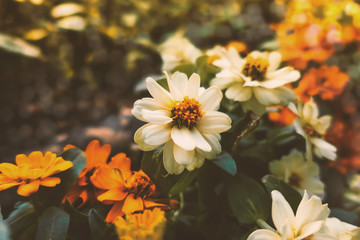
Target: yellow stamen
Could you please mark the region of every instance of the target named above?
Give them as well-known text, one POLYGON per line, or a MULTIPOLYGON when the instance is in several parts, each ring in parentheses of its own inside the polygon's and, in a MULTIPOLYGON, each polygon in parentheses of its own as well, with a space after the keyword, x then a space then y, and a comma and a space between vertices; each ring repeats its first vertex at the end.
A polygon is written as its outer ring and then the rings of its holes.
POLYGON ((191 129, 192 127, 196 126, 198 122, 201 118, 203 115, 200 103, 196 100, 192 98, 190 98, 186 96, 187 97, 184 97, 183 101, 177 101, 171 111, 171 116, 173 120, 173 124, 180 128, 183 126, 185 126, 191 129))
POLYGON ((251 77, 252 80, 258 80, 260 81, 265 79, 265 75, 268 67, 269 67, 269 63, 268 60, 261 57, 257 57, 255 58, 249 55, 245 58, 246 62, 243 69, 243 74, 249 77, 251 77))

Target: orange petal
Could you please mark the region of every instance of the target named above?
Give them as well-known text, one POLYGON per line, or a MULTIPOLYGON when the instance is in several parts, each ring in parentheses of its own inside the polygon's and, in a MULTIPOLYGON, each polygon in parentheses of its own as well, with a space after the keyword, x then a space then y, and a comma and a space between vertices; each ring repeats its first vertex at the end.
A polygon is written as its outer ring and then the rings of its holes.
POLYGON ((33 151, 35 152, 31 152, 28 157, 29 159, 28 165, 29 163, 31 167, 35 168, 39 168, 43 166, 43 159, 44 157, 42 152, 38 151, 33 151))
POLYGON ((168 206, 164 204, 153 202, 155 201, 144 200, 143 201, 145 208, 160 207, 164 207, 168 208, 168 206))
POLYGON ((15 165, 10 163, 0 163, 0 172, 6 177, 13 179, 17 179, 18 177, 18 166, 15 165))
POLYGON ((90 179, 94 186, 101 189, 109 189, 116 188, 123 185, 123 183, 122 176, 118 173, 120 172, 107 166, 102 166, 95 170, 93 174, 90 178, 90 179))
POLYGON ((60 183, 61 181, 61 179, 57 177, 48 177, 44 179, 42 179, 40 184, 43 186, 49 187, 53 187, 60 183))
POLYGON ((85 189, 84 189, 79 196, 82 200, 82 202, 80 206, 79 207, 83 206, 88 200, 89 196, 89 192, 85 189))
POLYGON ((130 158, 126 157, 126 154, 124 153, 119 153, 112 158, 110 163, 108 165, 114 168, 120 169, 123 175, 123 178, 126 179, 130 178, 132 174, 132 172, 130 168, 131 166, 131 162, 130 158))
POLYGON ((29 162, 28 157, 24 154, 20 154, 16 155, 15 161, 17 165, 29 164, 29 162))
POLYGON ((137 211, 141 211, 144 209, 143 200, 143 199, 139 197, 136 198, 135 199, 133 194, 131 194, 127 196, 124 202, 124 205, 122 211, 126 214, 131 213, 137 211))
POLYGON ((117 201, 123 200, 128 194, 129 193, 125 192, 120 188, 113 188, 115 189, 111 189, 104 193, 97 197, 99 198, 96 198, 100 201, 108 200, 117 201))
POLYGON ((40 181, 38 180, 36 180, 29 183, 25 183, 23 182, 19 187, 17 191, 18 194, 26 197, 37 191, 40 185, 40 181))
POLYGON ((90 169, 96 166, 103 165, 105 165, 111 151, 111 146, 108 144, 101 146, 98 140, 92 140, 88 145, 86 149, 85 153, 87 157, 87 167, 90 169))
POLYGON ((122 210, 123 208, 123 201, 119 201, 121 202, 116 202, 111 209, 108 214, 106 218, 106 222, 111 223, 115 221, 117 217, 122 216, 125 214, 122 210))
POLYGON ((10 183, 5 183, 1 184, 0 182, 0 191, 10 188, 14 186, 20 185, 22 183, 20 182, 8 182, 10 183))
POLYGON ((72 148, 76 148, 76 146, 69 144, 67 145, 63 148, 63 151, 65 151, 72 148))

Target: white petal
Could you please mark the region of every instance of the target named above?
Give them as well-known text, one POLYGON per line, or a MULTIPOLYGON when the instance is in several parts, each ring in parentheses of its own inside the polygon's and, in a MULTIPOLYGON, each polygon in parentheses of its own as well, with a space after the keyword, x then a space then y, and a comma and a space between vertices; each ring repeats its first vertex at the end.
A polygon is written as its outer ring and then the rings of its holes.
POLYGON ((190 76, 187 87, 187 96, 190 98, 197 98, 199 94, 200 82, 200 76, 198 74, 194 73, 190 76))
POLYGON ((178 164, 185 165, 185 166, 190 164, 193 162, 195 154, 195 149, 190 151, 188 151, 179 146, 175 143, 173 149, 174 156, 175 160, 178 164))
POLYGON ((155 149, 160 145, 151 145, 144 142, 143 133, 143 129, 150 125, 151 124, 145 124, 145 125, 141 127, 135 132, 134 139, 135 143, 138 144, 140 150, 141 149, 143 151, 150 151, 155 149))
POLYGON ((325 222, 324 220, 322 221, 318 221, 312 222, 304 226, 301 230, 301 234, 293 240, 300 240, 304 239, 309 236, 313 234, 318 232, 323 226, 325 222))
POLYGON ((297 81, 300 77, 300 72, 290 67, 286 67, 281 69, 274 72, 268 72, 266 76, 266 80, 261 82, 260 83, 261 86, 268 88, 276 88, 284 85, 289 83, 297 81))
POLYGON ((332 117, 330 115, 326 115, 324 116, 323 116, 318 119, 322 126, 325 130, 329 128, 331 124, 332 117))
POLYGON ((190 133, 195 143, 196 147, 197 148, 201 149, 201 150, 206 152, 210 152, 212 149, 210 145, 204 138, 202 134, 194 127, 191 131, 190 129, 190 133))
POLYGON ((155 124, 166 124, 172 122, 173 120, 170 116, 170 111, 166 110, 161 110, 151 111, 144 109, 143 109, 141 113, 142 113, 142 117, 148 122, 155 124))
POLYGON ((179 174, 183 172, 185 168, 185 166, 181 165, 176 162, 174 157, 173 148, 174 144, 173 141, 170 141, 165 144, 163 155, 163 163, 166 170, 169 174, 179 174))
POLYGON ((231 119, 225 114, 220 112, 212 111, 214 112, 209 112, 204 114, 204 115, 200 120, 197 126, 197 128, 201 133, 206 134, 214 134, 224 132, 230 129, 231 127, 231 119))
POLYGON ((219 142, 219 141, 215 135, 209 134, 204 134, 203 136, 205 139, 210 145, 212 150, 210 151, 212 152, 201 152, 201 153, 204 157, 208 159, 212 159, 217 156, 217 155, 221 153, 221 145, 219 142))
POLYGON ((280 236, 274 232, 271 231, 266 229, 259 229, 261 230, 257 230, 250 234, 247 240, 282 240, 280 236))
POLYGON ((143 98, 139 100, 138 100, 134 103, 134 107, 132 110, 132 114, 138 119, 142 121, 147 121, 143 118, 142 114, 142 110, 145 109, 149 110, 153 110, 166 109, 163 107, 158 103, 157 103, 155 99, 151 98, 143 98))
POLYGON ((167 91, 159 85, 156 81, 149 77, 146 80, 148 90, 155 100, 162 106, 170 109, 172 107, 173 103, 173 99, 169 92, 167 91))
POLYGON ((170 132, 171 130, 169 125, 161 125, 151 124, 147 124, 147 125, 142 131, 144 142, 150 145, 160 145, 170 140, 170 132))
POLYGON ((177 72, 174 73, 171 78, 170 78, 166 72, 165 73, 166 77, 169 88, 171 94, 177 101, 181 101, 185 95, 185 92, 187 88, 188 80, 187 76, 183 73, 177 72))
POLYGON ((249 100, 252 95, 252 91, 250 87, 243 87, 243 84, 241 83, 235 83, 237 84, 232 84, 227 90, 226 89, 225 96, 229 99, 237 101, 241 101, 240 102, 249 100))
POLYGON ((260 87, 258 87, 253 89, 254 93, 255 96, 258 101, 265 106, 268 106, 279 105, 281 101, 280 97, 277 94, 273 89, 268 89, 260 87))
POLYGON ((203 93, 197 99, 201 105, 202 109, 202 111, 206 112, 216 110, 218 107, 221 101, 222 97, 222 93, 220 89, 216 87, 210 87, 203 93))
POLYGON ((196 168, 200 168, 203 164, 205 160, 205 157, 201 155, 201 154, 196 151, 195 150, 195 154, 193 160, 190 164, 186 166, 186 168, 188 171, 192 171, 196 168))
POLYGON ((336 153, 337 150, 336 147, 331 144, 320 138, 310 138, 311 143, 314 144, 314 153, 320 158, 324 157, 330 160, 335 160, 337 156, 336 153))
POLYGON ((183 148, 184 150, 189 151, 195 149, 195 143, 188 129, 189 128, 183 127, 179 129, 177 126, 174 126, 171 131, 171 137, 176 145, 177 145, 183 148))
POLYGON ((287 221, 292 222, 294 219, 294 214, 289 204, 280 192, 276 190, 275 190, 271 192, 272 198, 272 216, 275 227, 279 230, 285 225, 287 221))
POLYGON ((275 51, 272 52, 271 51, 268 57, 269 66, 267 70, 269 72, 275 71, 280 65, 282 58, 281 54, 279 52, 275 51))
POLYGON ((293 239, 294 237, 293 229, 291 227, 290 220, 287 220, 285 224, 283 225, 279 231, 281 236, 283 237, 281 238, 285 240, 289 239, 293 239))

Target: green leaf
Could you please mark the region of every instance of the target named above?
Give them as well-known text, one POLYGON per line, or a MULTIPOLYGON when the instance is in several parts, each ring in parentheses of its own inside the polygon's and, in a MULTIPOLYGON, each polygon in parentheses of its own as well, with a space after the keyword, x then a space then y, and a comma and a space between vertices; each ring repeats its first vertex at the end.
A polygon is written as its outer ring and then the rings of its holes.
POLYGON ((0 209, 0 240, 10 240, 10 231, 7 225, 3 219, 3 217, 1 213, 1 206, 0 209))
POLYGON ((107 225, 104 220, 101 216, 95 209, 91 209, 89 212, 89 217, 88 215, 90 229, 91 231, 91 239, 94 240, 98 240, 109 239, 108 236, 110 228, 107 225))
POLYGON ((235 176, 237 172, 237 169, 236 164, 233 158, 226 152, 222 152, 222 153, 210 161, 228 173, 233 176, 235 176))
POLYGON ((42 57, 41 50, 36 46, 32 45, 20 38, 14 37, 1 33, 0 34, 0 48, 1 48, 7 51, 22 55, 28 57, 34 58, 38 58, 42 57))
POLYGON ((188 78, 194 73, 195 69, 195 68, 194 64, 190 63, 185 63, 187 64, 182 64, 177 66, 173 69, 173 73, 174 72, 178 71, 186 74, 188 78))
POLYGON ((64 209, 70 216, 72 223, 77 225, 81 225, 88 222, 88 216, 85 214, 79 211, 75 208, 73 206, 68 200, 66 200, 64 205, 64 209))
POLYGON ((220 69, 214 66, 215 65, 208 64, 208 56, 206 55, 205 55, 198 57, 196 60, 196 68, 197 72, 200 76, 201 80, 201 85, 204 86, 208 86, 210 80, 215 77, 215 75, 219 70, 220 69))
POLYGON ((172 195, 176 195, 182 192, 188 188, 196 177, 198 175, 199 171, 198 170, 200 169, 196 169, 192 171, 189 171, 185 170, 180 176, 175 185, 170 189, 169 194, 172 195))
POLYGON ((25 202, 16 207, 16 209, 11 213, 7 219, 5 219, 5 222, 9 227, 11 231, 12 236, 13 236, 19 233, 30 226, 34 221, 37 217, 34 206, 30 203, 29 202, 25 202))
POLYGON ((262 182, 264 183, 266 189, 270 195, 273 190, 278 190, 285 198, 288 201, 294 212, 296 212, 298 206, 302 198, 299 192, 283 181, 277 178, 276 176, 272 175, 267 175, 262 178, 262 182))
POLYGON ((70 218, 68 214, 64 211, 56 207, 51 207, 47 208, 42 214, 37 228, 37 231, 35 239, 38 240, 65 240, 67 236, 67 231, 69 226, 70 220, 70 218))
POLYGON ((260 49, 267 50, 278 50, 280 48, 279 43, 276 39, 272 39, 274 40, 270 40, 265 42, 260 45, 260 49))
POLYGON ((267 220, 270 214, 271 204, 270 198, 269 196, 261 185, 252 179, 242 174, 238 174, 236 177, 230 178, 226 186, 225 184, 229 203, 232 211, 237 218, 239 223, 246 224, 254 224, 258 218, 259 219, 267 220))

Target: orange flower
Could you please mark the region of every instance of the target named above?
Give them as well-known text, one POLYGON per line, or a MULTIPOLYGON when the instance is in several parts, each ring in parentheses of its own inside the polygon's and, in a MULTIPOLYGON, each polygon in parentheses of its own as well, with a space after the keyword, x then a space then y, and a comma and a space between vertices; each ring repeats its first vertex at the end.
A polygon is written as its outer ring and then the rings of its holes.
POLYGON ((66 161, 61 157, 57 157, 55 153, 46 152, 44 157, 43 152, 35 151, 27 156, 23 154, 17 155, 15 161, 16 165, 9 163, 0 163, 0 191, 15 186, 19 186, 17 192, 19 195, 27 197, 33 193, 38 191, 40 185, 48 187, 53 187, 60 183, 61 179, 58 177, 49 177, 55 174, 66 170, 72 167, 73 163, 70 161, 66 161))
POLYGON ((142 211, 147 208, 160 207, 167 207, 166 205, 155 202, 151 197, 155 191, 155 186, 147 175, 141 170, 132 172, 130 169, 131 160, 123 153, 119 153, 111 159, 111 161, 107 166, 103 166, 97 169, 91 177, 91 180, 94 186, 101 189, 108 190, 99 196, 98 195, 98 200, 107 204, 114 204, 107 216, 106 221, 109 222, 113 222, 119 216, 139 211, 142 211))
POLYGON ((284 106, 277 106, 273 107, 269 107, 269 109, 273 109, 278 111, 273 111, 268 113, 268 117, 270 121, 274 122, 276 126, 280 127, 285 126, 292 124, 296 116, 290 109, 284 106))
POLYGON ((160 210, 159 208, 155 208, 152 210, 146 210, 142 213, 126 215, 126 220, 122 217, 118 217, 114 223, 116 230, 120 240, 143 240, 148 239, 159 240, 163 239, 164 232, 166 223, 165 212, 160 210))
MULTIPOLYGON (((111 146, 108 144, 101 146, 98 140, 92 140, 88 145, 85 151, 85 154, 87 158, 87 164, 84 169, 80 172, 78 180, 75 183, 69 190, 65 196, 63 202, 67 199, 72 205, 77 199, 81 198, 82 202, 78 207, 82 207, 86 202, 92 203, 97 201, 95 196, 100 194, 92 185, 90 181, 90 177, 96 169, 100 166, 106 166, 106 163, 111 151, 111 146)), ((65 150, 76 147, 72 145, 67 145, 64 149, 65 150)))
POLYGON ((228 48, 232 47, 236 49, 238 53, 243 53, 247 52, 247 45, 243 42, 236 41, 232 41, 228 43, 225 47, 226 49, 230 49, 228 48))
POLYGON ((304 102, 310 99, 311 96, 320 95, 321 98, 325 100, 331 100, 337 95, 341 94, 346 84, 350 80, 347 74, 339 71, 339 68, 336 66, 328 66, 324 65, 319 68, 312 68, 305 74, 300 82, 298 87, 294 90, 295 94, 301 98, 304 102))

